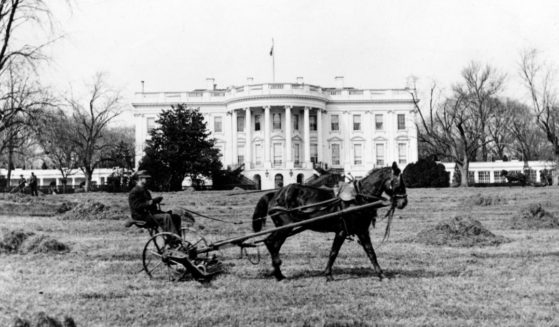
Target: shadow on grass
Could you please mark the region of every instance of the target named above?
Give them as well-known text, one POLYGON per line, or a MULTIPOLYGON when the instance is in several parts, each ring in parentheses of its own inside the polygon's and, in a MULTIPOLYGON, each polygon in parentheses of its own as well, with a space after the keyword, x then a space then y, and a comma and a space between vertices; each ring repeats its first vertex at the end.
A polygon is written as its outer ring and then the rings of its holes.
MULTIPOLYGON (((389 279, 408 278, 428 278, 451 277, 455 277, 467 275, 467 273, 463 270, 436 271, 435 270, 415 269, 410 270, 402 269, 389 269, 384 271, 384 275, 389 279)), ((351 268, 333 268, 333 276, 335 280, 344 280, 364 278, 379 278, 372 268, 366 267, 357 267, 351 268)), ((286 275, 287 279, 292 280, 311 278, 325 278, 324 271, 322 270, 302 270, 286 275)), ((261 273, 259 275, 250 277, 243 277, 246 279, 274 279, 271 269, 269 272, 261 273)))

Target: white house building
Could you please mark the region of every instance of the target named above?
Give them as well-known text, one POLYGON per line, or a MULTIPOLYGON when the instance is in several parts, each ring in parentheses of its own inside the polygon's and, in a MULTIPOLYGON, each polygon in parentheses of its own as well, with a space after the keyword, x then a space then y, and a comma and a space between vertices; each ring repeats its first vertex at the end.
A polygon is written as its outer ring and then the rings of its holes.
POLYGON ((170 108, 173 104, 183 103, 190 107, 200 109, 221 153, 224 166, 236 167, 245 164, 243 174, 264 189, 272 188, 278 185, 304 181, 313 174, 316 166, 336 168, 355 177, 364 177, 371 168, 389 165, 394 161, 398 162, 403 170, 407 163, 417 161, 418 153, 414 106, 408 89, 357 89, 343 86, 343 77, 336 77, 336 87, 322 87, 303 83, 302 78, 298 78, 296 83, 269 83, 255 84, 250 77, 245 85, 217 89, 213 78, 207 79, 208 87, 188 92, 137 92, 133 102, 136 133, 136 164, 144 155, 145 142, 161 110, 170 108))

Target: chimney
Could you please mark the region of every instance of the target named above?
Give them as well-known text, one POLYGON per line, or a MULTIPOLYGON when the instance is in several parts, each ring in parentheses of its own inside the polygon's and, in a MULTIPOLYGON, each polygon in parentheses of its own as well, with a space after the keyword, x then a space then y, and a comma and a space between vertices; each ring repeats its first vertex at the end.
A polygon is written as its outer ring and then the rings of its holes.
POLYGON ((207 88, 207 89, 211 91, 215 90, 215 79, 213 78, 206 78, 207 88))
POLYGON ((303 77, 298 77, 296 78, 297 84, 303 84, 304 82, 303 81, 303 77))
POLYGON ((247 77, 247 85, 252 84, 254 80, 253 77, 247 77))
POLYGON ((335 78, 336 84, 336 88, 339 89, 343 89, 344 87, 344 77, 342 76, 336 76, 335 78))

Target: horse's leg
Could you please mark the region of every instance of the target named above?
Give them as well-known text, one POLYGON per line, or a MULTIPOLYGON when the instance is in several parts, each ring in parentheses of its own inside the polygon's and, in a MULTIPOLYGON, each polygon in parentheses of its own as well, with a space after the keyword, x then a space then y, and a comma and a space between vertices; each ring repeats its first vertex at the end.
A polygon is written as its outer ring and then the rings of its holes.
POLYGON ((332 267, 341 247, 346 238, 347 234, 344 230, 340 230, 340 231, 336 233, 332 246, 329 256, 329 258, 326 269, 325 268, 325 273, 327 281, 331 281, 333 280, 332 273, 332 267))
POLYGON ((377 258, 374 250, 372 244, 369 233, 368 232, 358 233, 357 235, 363 247, 373 266, 375 271, 381 280, 386 277, 385 276, 382 271, 382 270, 377 261, 377 258))
POLYGON ((280 267, 282 263, 279 253, 281 247, 285 241, 287 237, 291 231, 291 228, 286 230, 271 233, 265 240, 265 244, 267 248, 270 253, 272 259, 272 263, 274 270, 273 272, 276 279, 280 281, 285 278, 281 271, 280 267))

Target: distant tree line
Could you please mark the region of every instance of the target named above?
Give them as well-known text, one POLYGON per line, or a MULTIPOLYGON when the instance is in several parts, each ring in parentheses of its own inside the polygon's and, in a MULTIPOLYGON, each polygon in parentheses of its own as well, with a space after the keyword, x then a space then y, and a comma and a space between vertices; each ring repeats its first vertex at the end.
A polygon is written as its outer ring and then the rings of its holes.
POLYGON ((53 26, 51 13, 47 1, 41 0, 19 0, 17 1, 1 1, 0 9, 0 165, 8 169, 6 184, 10 187, 11 171, 15 168, 32 168, 38 161, 41 168, 55 168, 61 172, 63 182, 79 169, 86 175, 85 190, 89 190, 93 171, 99 167, 111 167, 117 165, 130 168, 134 167, 133 158, 133 133, 131 129, 110 127, 109 123, 118 115, 123 106, 119 92, 107 85, 107 77, 100 73, 96 75, 84 95, 75 95, 69 90, 56 94, 40 83, 37 74, 37 67, 48 59, 44 54, 44 49, 58 38, 44 26, 53 26), (45 38, 42 43, 32 44, 25 42, 26 29, 44 33, 45 38))
MULTIPOLYGON (((422 94, 424 99, 420 102, 416 78, 412 76, 410 90, 418 116, 417 122, 420 158, 434 158, 441 161, 454 162, 461 176, 468 176, 469 163, 479 161, 509 160, 514 159, 526 161, 533 160, 559 160, 559 105, 551 66, 540 60, 535 49, 521 53, 518 71, 523 83, 523 90, 530 95, 526 98, 511 99, 503 96, 507 76, 494 67, 476 62, 469 63, 461 72, 461 79, 454 84, 449 91, 443 89, 433 81, 422 94)), ((468 186, 468 178, 461 178, 460 186, 468 186)))

